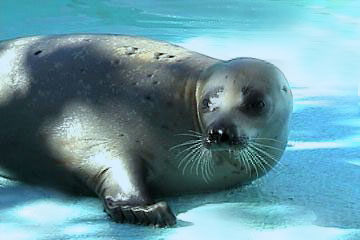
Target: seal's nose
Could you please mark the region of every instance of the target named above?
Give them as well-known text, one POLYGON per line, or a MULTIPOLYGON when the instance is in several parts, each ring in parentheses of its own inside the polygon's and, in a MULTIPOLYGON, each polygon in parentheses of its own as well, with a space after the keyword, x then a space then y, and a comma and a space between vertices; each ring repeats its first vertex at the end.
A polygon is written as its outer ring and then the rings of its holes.
POLYGON ((208 138, 211 143, 227 143, 229 140, 229 135, 228 131, 224 128, 210 128, 208 134, 208 138))
POLYGON ((229 146, 238 145, 245 145, 247 141, 247 137, 245 136, 238 136, 235 126, 213 125, 213 126, 209 128, 206 141, 208 145, 215 145, 213 144, 219 145, 223 145, 225 144, 229 146))

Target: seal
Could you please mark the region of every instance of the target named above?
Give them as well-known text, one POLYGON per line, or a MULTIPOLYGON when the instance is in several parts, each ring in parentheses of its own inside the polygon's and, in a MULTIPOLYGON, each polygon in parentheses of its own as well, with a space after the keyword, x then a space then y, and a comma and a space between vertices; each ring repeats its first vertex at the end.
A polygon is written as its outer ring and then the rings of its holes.
POLYGON ((1 175, 35 184, 54 186, 77 192, 93 192, 100 198, 106 211, 115 221, 160 226, 170 226, 176 224, 176 217, 165 202, 153 200, 163 196, 195 192, 209 192, 246 184, 268 172, 280 159, 286 146, 288 135, 288 124, 292 109, 292 95, 288 82, 280 70, 268 62, 251 58, 238 58, 227 61, 218 60, 165 42, 150 40, 145 38, 119 35, 58 35, 29 37, 0 42, 0 157, 1 175))

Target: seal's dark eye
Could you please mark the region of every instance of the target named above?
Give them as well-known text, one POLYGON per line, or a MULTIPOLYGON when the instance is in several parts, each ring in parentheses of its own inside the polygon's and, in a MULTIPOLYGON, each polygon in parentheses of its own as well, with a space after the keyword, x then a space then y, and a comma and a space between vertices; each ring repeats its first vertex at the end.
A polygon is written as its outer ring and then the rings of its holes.
POLYGON ((267 106, 264 95, 260 92, 255 90, 251 90, 245 97, 245 100, 240 108, 241 111, 252 115, 258 115, 264 113, 267 108, 267 106))
POLYGON ((255 98, 254 99, 250 99, 250 101, 248 101, 242 109, 242 111, 244 111, 249 114, 254 115, 258 115, 263 113, 264 111, 265 113, 266 105, 266 104, 264 100, 263 99, 255 98))
POLYGON ((264 101, 260 100, 258 100, 253 102, 252 102, 249 104, 251 109, 258 112, 265 108, 265 104, 264 101))
POLYGON ((207 92, 203 99, 201 103, 201 107, 204 112, 213 112, 218 110, 221 102, 222 94, 224 90, 224 88, 223 87, 219 87, 207 92))
POLYGON ((209 107, 210 103, 210 100, 208 98, 204 98, 202 102, 202 109, 204 110, 208 110, 210 106, 209 107))
POLYGON ((213 112, 218 110, 219 108, 216 103, 217 102, 213 102, 211 101, 215 99, 213 98, 204 98, 202 101, 202 111, 205 112, 213 112))

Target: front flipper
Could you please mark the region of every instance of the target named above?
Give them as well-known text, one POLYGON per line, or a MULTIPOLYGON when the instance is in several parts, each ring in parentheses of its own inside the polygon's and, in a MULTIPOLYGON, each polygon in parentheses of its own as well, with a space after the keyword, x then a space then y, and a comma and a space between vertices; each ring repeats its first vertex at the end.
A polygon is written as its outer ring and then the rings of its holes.
POLYGON ((147 187, 144 182, 146 172, 141 163, 128 157, 127 158, 114 160, 105 166, 104 165, 99 169, 97 169, 95 174, 87 180, 103 202, 105 211, 117 222, 147 225, 153 225, 158 227, 173 226, 176 222, 176 217, 165 202, 154 203, 151 199, 147 191, 147 187))
POLYGON ((160 202, 150 205, 139 206, 123 205, 123 201, 117 201, 109 196, 105 198, 105 209, 108 214, 117 222, 125 222, 137 224, 148 225, 153 225, 159 227, 171 226, 176 224, 176 217, 168 206, 166 202, 160 202))

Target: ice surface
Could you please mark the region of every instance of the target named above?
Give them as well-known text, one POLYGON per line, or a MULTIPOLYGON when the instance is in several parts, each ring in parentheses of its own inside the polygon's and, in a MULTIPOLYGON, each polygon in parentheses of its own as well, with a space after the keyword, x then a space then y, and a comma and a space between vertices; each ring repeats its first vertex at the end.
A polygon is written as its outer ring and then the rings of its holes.
POLYGON ((35 1, 21 1, 1 0, 0 5, 0 39, 37 34, 81 32, 105 32, 141 35, 172 42, 214 57, 225 59, 241 56, 262 58, 276 64, 286 75, 292 87, 295 102, 288 148, 279 166, 265 177, 245 188, 211 194, 193 195, 167 199, 177 215, 179 221, 176 227, 167 229, 115 224, 108 219, 97 199, 66 196, 48 189, 27 186, 2 179, 0 187, 0 240, 45 239, 224 239, 328 240, 360 239, 360 87, 360 2, 356 0, 350 1, 271 1, 235 1, 231 0, 217 1, 213 0, 203 1, 124 1, 115 0, 97 1, 53 1, 49 5, 35 1))

